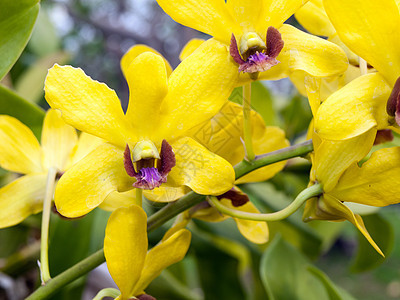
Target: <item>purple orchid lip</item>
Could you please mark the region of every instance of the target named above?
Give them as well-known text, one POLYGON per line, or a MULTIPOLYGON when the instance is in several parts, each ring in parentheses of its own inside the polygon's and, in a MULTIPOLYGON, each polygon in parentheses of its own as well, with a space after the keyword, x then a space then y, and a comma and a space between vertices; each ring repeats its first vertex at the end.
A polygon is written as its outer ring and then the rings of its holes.
POLYGON ((175 165, 176 164, 175 155, 169 143, 165 140, 163 140, 160 153, 160 159, 157 163, 157 167, 153 167, 154 163, 154 159, 141 160, 137 162, 137 166, 141 165, 147 167, 142 167, 136 173, 131 157, 131 153, 128 145, 126 145, 124 156, 124 166, 126 171, 128 175, 137 179, 137 180, 133 185, 133 187, 142 189, 151 190, 157 187, 161 186, 161 184, 166 182, 168 174, 175 165))
POLYGON ((284 43, 282 39, 281 35, 277 29, 271 26, 267 29, 266 44, 266 49, 259 47, 251 48, 246 51, 246 53, 243 53, 243 58, 239 52, 236 39, 232 33, 230 48, 230 54, 235 62, 239 64, 239 72, 250 73, 254 73, 267 71, 272 67, 278 64, 280 62, 276 58, 282 50, 284 43))

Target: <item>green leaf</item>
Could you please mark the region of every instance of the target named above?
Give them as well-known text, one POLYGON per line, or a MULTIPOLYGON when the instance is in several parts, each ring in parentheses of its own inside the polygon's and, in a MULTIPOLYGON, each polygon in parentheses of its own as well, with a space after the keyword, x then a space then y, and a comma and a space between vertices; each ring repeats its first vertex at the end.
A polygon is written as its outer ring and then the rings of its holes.
POLYGON ((39 10, 39 0, 1 0, 0 3, 0 80, 4 77, 15 63, 25 47, 31 35, 39 10))
MULTIPOLYGON (((372 214, 374 215, 363 216, 363 220, 367 229, 374 240, 386 256, 390 254, 393 248, 394 242, 394 230, 389 221, 379 214, 372 214)), ((378 254, 369 243, 364 236, 359 233, 358 236, 358 247, 357 254, 350 267, 352 272, 363 272, 375 268, 384 262, 385 258, 378 254)))
POLYGON ((68 54, 64 52, 57 52, 46 56, 42 58, 37 61, 24 72, 19 78, 15 86, 16 92, 23 98, 31 102, 36 103, 40 100, 44 92, 44 82, 49 68, 50 68, 56 63, 63 64, 67 62, 69 58, 68 54))
POLYGON ((14 117, 18 119, 23 123, 29 127, 30 127, 33 132, 37 138, 40 138, 40 134, 41 132, 44 115, 44 111, 38 106, 27 101, 16 94, 4 86, 0 85, 0 114, 6 114, 14 117))
POLYGON ((317 272, 303 255, 279 236, 278 235, 264 253, 260 265, 260 272, 262 281, 270 299, 283 300, 290 300, 294 299, 301 300, 327 300, 350 299, 342 296, 338 289, 325 276, 321 271, 317 272))
POLYGON ((297 136, 302 134, 307 131, 309 124, 311 120, 312 116, 311 110, 306 100, 303 96, 299 95, 294 96, 287 106, 283 109, 282 114, 284 121, 284 125, 283 129, 285 130, 287 136, 290 140, 294 140, 297 136))

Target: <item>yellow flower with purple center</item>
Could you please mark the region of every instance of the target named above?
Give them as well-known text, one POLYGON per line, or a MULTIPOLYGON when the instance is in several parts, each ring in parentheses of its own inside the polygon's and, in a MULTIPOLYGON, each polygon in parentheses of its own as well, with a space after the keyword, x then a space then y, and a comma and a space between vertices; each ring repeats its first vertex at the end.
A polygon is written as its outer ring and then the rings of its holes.
POLYGON ((100 137, 109 142, 100 146, 67 172, 60 180, 55 193, 56 205, 61 214, 70 217, 76 217, 87 213, 102 203, 109 194, 116 191, 122 192, 136 188, 151 190, 186 186, 198 193, 203 194, 219 195, 232 188, 234 181, 234 172, 232 166, 222 158, 210 152, 187 134, 187 130, 213 116, 225 103, 235 84, 234 67, 225 59, 228 49, 211 40, 203 45, 189 58, 183 62, 171 74, 171 69, 164 59, 153 51, 143 52, 146 47, 140 46, 132 48, 121 61, 121 66, 130 88, 130 98, 126 114, 122 109, 117 95, 104 84, 94 81, 81 70, 68 66, 63 67, 56 65, 49 70, 45 85, 45 96, 51 107, 60 110, 65 121, 80 130, 100 137))

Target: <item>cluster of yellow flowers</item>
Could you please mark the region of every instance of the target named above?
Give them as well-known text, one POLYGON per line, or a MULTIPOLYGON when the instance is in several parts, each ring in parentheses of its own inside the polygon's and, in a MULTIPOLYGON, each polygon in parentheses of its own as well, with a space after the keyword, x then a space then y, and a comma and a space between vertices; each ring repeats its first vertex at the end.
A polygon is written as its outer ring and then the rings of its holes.
MULTIPOLYGON (((251 161, 256 156, 290 146, 283 131, 276 127, 267 127, 260 116, 246 105, 251 82, 255 80, 274 80, 289 77, 301 93, 308 97, 314 118, 308 133, 314 149, 310 156, 312 164, 309 186, 320 184, 321 192, 306 202, 304 220, 351 221, 379 253, 383 254, 369 235, 360 216, 354 213, 345 203, 350 202, 373 206, 385 206, 400 202, 400 186, 397 182, 400 164, 400 147, 384 148, 374 152, 366 162, 361 163, 375 144, 390 137, 390 130, 398 131, 400 123, 400 46, 400 23, 399 2, 394 0, 217 0, 158 0, 158 5, 177 22, 213 36, 208 41, 192 40, 182 51, 180 64, 174 71, 159 53, 144 45, 135 45, 122 58, 121 67, 130 89, 129 104, 125 114, 116 93, 104 84, 91 79, 79 68, 56 65, 49 70, 45 84, 45 97, 51 108, 47 113, 43 127, 41 145, 26 126, 10 116, 0 116, 0 167, 26 175, 0 189, 0 227, 11 226, 42 210, 49 170, 55 169, 58 182, 55 189, 54 200, 58 213, 70 218, 83 216, 98 206, 113 212, 108 222, 104 247, 108 267, 121 292, 119 299, 140 298, 146 287, 164 268, 183 258, 190 244, 190 232, 184 228, 192 217, 210 221, 221 221, 228 217, 206 202, 182 213, 160 243, 147 253, 146 215, 141 206, 142 191, 150 201, 167 202, 175 201, 191 191, 201 195, 214 196, 230 210, 256 214, 260 212, 234 184, 267 180, 283 169, 285 162, 278 162, 236 179, 233 166, 245 159, 251 161), (234 88, 244 86, 244 108, 227 100, 234 88), (292 14, 312 35, 284 23, 292 14), (209 137, 196 134, 200 128, 211 126, 215 121, 220 125, 209 137), (79 138, 75 129, 82 131, 79 138)), ((235 218, 241 233, 255 244, 268 242, 268 228, 265 222, 235 218)))

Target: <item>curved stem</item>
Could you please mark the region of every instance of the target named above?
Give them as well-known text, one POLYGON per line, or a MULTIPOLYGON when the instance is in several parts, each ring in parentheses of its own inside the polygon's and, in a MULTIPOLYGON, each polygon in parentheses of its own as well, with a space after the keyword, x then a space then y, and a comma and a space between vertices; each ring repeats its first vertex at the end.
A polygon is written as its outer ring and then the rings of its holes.
POLYGON ((41 280, 43 285, 51 279, 49 268, 48 257, 48 246, 49 226, 51 206, 54 191, 54 187, 56 178, 57 170, 54 166, 48 169, 48 174, 47 179, 45 196, 43 204, 43 208, 41 230, 41 237, 40 258, 40 262, 41 280))
POLYGON ((115 299, 116 298, 121 294, 119 290, 114 288, 105 288, 101 290, 98 293, 92 300, 101 300, 105 297, 110 297, 115 299))
MULTIPOLYGON (((46 299, 64 286, 87 273, 105 261, 103 248, 65 271, 47 282, 45 286, 40 287, 26 299, 31 300, 37 299, 38 300, 46 299)), ((294 157, 304 155, 313 150, 311 139, 307 142, 289 147, 263 155, 258 156, 253 162, 243 161, 234 167, 236 176, 236 180, 254 170, 267 165, 294 157)), ((167 205, 148 218, 148 232, 154 230, 183 211, 203 201, 205 196, 190 192, 180 199, 167 205)))
POLYGON ((221 203, 217 198, 213 196, 209 197, 209 203, 213 206, 217 208, 221 213, 228 215, 235 218, 256 221, 278 221, 284 219, 288 217, 299 209, 307 200, 311 198, 319 195, 323 192, 322 187, 319 183, 309 187, 302 191, 290 205, 280 211, 272 213, 260 214, 262 213, 253 213, 245 212, 229 208, 221 203))
POLYGON ((245 147, 247 159, 250 161, 254 160, 255 156, 255 154, 253 148, 252 138, 251 117, 251 82, 244 84, 243 87, 243 95, 242 93, 243 101, 243 118, 244 116, 243 125, 243 131, 245 147))

